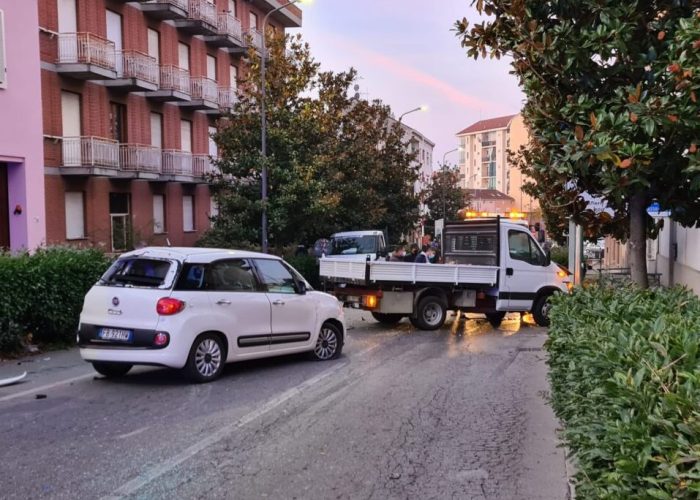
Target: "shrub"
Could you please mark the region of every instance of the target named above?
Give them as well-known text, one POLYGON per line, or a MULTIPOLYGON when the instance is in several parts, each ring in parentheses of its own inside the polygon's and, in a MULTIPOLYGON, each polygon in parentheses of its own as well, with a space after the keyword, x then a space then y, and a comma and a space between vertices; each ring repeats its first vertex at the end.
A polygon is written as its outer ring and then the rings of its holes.
POLYGON ((35 341, 51 343, 73 343, 85 294, 109 265, 109 259, 102 253, 96 250, 80 250, 65 248, 40 249, 35 253, 18 255, 0 254, 0 351, 8 352, 18 348, 24 335, 30 333, 35 341))
POLYGON ((557 264, 564 266, 564 267, 568 267, 568 247, 557 246, 551 248, 550 252, 551 260, 557 264))
POLYGON ((565 425, 563 438, 575 456, 577 464, 577 495, 583 498, 698 498, 700 491, 700 371, 700 300, 687 290, 677 288, 668 290, 640 290, 630 287, 614 289, 597 286, 578 290, 572 295, 555 297, 550 315, 552 325, 546 347, 548 351, 553 408, 565 425))
POLYGON ((320 289, 321 285, 319 265, 315 257, 307 255, 300 255, 296 256, 291 256, 284 259, 293 267, 316 289, 320 289))

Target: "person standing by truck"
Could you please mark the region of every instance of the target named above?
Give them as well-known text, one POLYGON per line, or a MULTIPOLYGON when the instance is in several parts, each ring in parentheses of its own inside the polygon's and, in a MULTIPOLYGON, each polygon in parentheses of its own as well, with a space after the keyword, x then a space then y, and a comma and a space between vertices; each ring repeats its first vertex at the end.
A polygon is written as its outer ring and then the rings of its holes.
POLYGON ((417 257, 419 253, 419 248, 417 244, 413 243, 410 247, 410 253, 409 253, 404 257, 404 261, 407 262, 415 262, 417 257))
POLYGON ((431 263, 431 258, 435 255, 435 251, 432 247, 428 245, 424 245, 420 254, 419 253, 415 260, 415 263, 431 263))

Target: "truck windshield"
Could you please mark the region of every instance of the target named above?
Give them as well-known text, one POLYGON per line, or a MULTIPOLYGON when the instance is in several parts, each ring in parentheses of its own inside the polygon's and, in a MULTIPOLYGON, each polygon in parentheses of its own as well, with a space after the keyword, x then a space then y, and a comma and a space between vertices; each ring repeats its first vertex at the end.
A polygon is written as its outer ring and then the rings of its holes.
POLYGON ((373 235, 366 235, 364 236, 349 236, 333 237, 331 243, 328 255, 343 255, 362 254, 377 253, 377 236, 373 235))
POLYGON ((133 286, 153 288, 169 288, 173 281, 174 276, 177 270, 177 264, 171 261, 158 259, 149 258, 129 257, 116 260, 101 278, 97 284, 104 286, 133 286))

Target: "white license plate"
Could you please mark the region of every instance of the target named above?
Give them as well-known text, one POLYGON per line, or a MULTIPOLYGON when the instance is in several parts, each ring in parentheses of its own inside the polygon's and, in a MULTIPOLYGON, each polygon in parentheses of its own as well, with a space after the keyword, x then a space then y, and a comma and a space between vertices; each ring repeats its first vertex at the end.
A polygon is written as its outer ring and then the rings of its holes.
POLYGON ((101 328, 98 334, 98 338, 105 340, 109 340, 125 342, 131 342, 132 332, 131 330, 111 328, 101 328))
POLYGON ((345 300, 347 302, 355 303, 359 303, 361 301, 361 297, 359 296, 347 296, 345 300))

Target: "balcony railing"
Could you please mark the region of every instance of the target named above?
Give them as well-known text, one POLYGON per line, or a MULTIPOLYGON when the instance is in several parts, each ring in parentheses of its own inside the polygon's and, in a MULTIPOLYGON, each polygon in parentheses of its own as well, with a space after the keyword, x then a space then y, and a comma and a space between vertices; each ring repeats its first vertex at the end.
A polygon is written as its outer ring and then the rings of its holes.
POLYGON ((238 100, 237 89, 228 87, 219 87, 218 92, 218 100, 219 108, 226 111, 231 110, 238 100))
POLYGON ((190 79, 191 85, 191 96, 193 100, 202 100, 214 103, 218 103, 218 88, 215 81, 204 77, 195 77, 190 79))
POLYGON ((229 13, 219 13, 218 24, 219 34, 222 35, 229 36, 237 40, 242 42, 243 38, 241 23, 235 16, 229 13))
POLYGON ((216 28, 218 27, 218 21, 216 7, 214 4, 207 0, 189 0, 189 10, 188 19, 202 21, 216 28))
POLYGON ((119 146, 117 141, 96 137, 62 137, 62 153, 63 157, 62 166, 67 167, 96 167, 119 168, 119 146))
POLYGON ((157 85, 159 82, 159 67, 156 59, 143 53, 136 51, 123 51, 118 54, 120 58, 118 66, 118 78, 133 78, 157 85))
POLYGON ((171 90, 180 92, 185 94, 190 95, 190 76, 188 71, 172 65, 162 65, 160 72, 160 90, 171 90))
POLYGON ((58 36, 58 64, 89 64, 112 70, 116 70, 116 61, 115 46, 113 42, 92 33, 60 33, 58 36))
POLYGON ((256 29, 249 29, 246 33, 250 40, 252 46, 259 51, 262 51, 262 33, 256 29))
POLYGON ((160 148, 148 145, 134 144, 120 144, 120 162, 122 170, 127 171, 160 173, 162 164, 162 156, 160 148))
POLYGON ((174 150, 162 150, 162 174, 193 176, 193 155, 189 152, 174 150))
POLYGON ((203 154, 196 154, 192 156, 193 164, 193 175, 196 177, 203 177, 206 175, 215 173, 216 167, 212 162, 209 155, 203 154))

